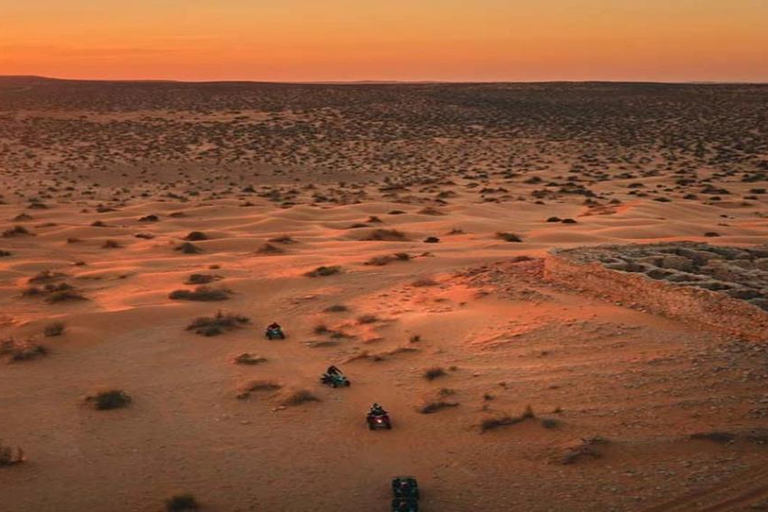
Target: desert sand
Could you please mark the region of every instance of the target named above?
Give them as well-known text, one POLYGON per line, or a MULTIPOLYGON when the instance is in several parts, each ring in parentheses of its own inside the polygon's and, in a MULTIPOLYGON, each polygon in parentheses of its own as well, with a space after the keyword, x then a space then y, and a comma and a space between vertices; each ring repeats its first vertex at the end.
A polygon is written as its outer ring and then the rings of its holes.
POLYGON ((0 511, 162 511, 167 497, 191 492, 206 511, 389 511, 389 479, 401 473, 419 478, 424 511, 736 511, 768 509, 768 339, 745 340, 700 322, 679 320, 544 279, 543 260, 550 250, 599 245, 688 241, 765 250, 768 239, 768 87, 599 84, 361 86, 64 82, 32 78, 0 79, 0 251, 0 340, 6 340, 0 372, 0 439, 3 446, 23 448, 25 461, 0 468, 0 511), (244 317, 212 336, 199 335, 189 324, 220 312, 244 317), (118 410, 97 410, 87 397, 102 390, 123 390, 131 402, 118 410), (392 431, 368 431, 364 414, 377 401, 392 415, 392 431), (353 384, 344 390, 322 386, 317 378, 331 363, 341 367, 353 384), (263 328, 274 320, 285 328, 286 341, 266 341, 263 328), (205 286, 198 295, 180 293, 205 286))

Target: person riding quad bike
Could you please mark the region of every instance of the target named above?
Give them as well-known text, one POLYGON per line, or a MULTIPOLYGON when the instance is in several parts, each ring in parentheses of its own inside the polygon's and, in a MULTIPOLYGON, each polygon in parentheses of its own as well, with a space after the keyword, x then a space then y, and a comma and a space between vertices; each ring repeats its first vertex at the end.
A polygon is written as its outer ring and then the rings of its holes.
POLYGON ((374 403, 371 408, 367 416, 367 420, 370 430, 383 429, 392 429, 391 422, 388 414, 378 403, 374 403))
POLYGON ((336 367, 332 365, 327 370, 321 377, 319 381, 323 384, 329 385, 334 388, 339 387, 349 387, 351 383, 343 373, 336 367))
POLYGON ((392 512, 418 512, 419 509, 418 504, 419 494, 418 483, 414 477, 406 476, 392 478, 392 489, 394 497, 392 501, 392 512))
POLYGON ((266 329, 266 337, 271 340, 278 339, 285 339, 285 335, 282 330, 281 326, 275 322, 271 323, 266 329))

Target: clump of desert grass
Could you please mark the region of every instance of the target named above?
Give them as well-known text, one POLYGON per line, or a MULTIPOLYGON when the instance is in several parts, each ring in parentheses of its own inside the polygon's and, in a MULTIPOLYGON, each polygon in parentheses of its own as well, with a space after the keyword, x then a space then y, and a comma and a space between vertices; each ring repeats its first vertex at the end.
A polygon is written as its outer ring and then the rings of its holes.
POLYGON ((184 240, 191 242, 198 241, 203 241, 211 239, 208 235, 200 231, 193 231, 184 237, 184 240))
POLYGON ((43 270, 34 276, 28 279, 28 284, 41 284, 60 279, 67 277, 66 274, 49 270, 43 270))
POLYGON ((270 243, 266 243, 260 247, 257 252, 258 254, 269 255, 274 255, 281 254, 285 253, 285 250, 270 243))
POLYGON ((480 424, 480 431, 484 433, 485 432, 496 429, 501 427, 514 425, 522 422, 526 420, 535 418, 535 414, 531 406, 528 404, 521 415, 516 416, 506 415, 483 419, 480 424))
POLYGON ((66 328, 64 322, 52 322, 44 327, 43 331, 44 337, 55 337, 60 336, 64 333, 66 328))
POLYGON ((171 292, 168 297, 172 300, 183 300, 203 302, 222 301, 228 299, 233 292, 231 290, 224 288, 216 288, 205 286, 199 286, 193 290, 182 289, 171 292))
POLYGON ((439 283, 435 280, 427 277, 423 277, 415 280, 411 284, 411 286, 418 287, 428 287, 435 286, 439 283))
POLYGON ((18 225, 11 228, 7 229, 3 231, 2 236, 4 238, 9 238, 21 236, 35 236, 28 229, 23 226, 18 225))
POLYGON ((253 393, 262 392, 273 392, 282 388, 282 385, 272 380, 252 380, 240 386, 237 393, 236 398, 241 400, 248 399, 253 393))
POLYGON ((219 335, 225 332, 233 330, 247 324, 251 321, 245 316, 226 313, 220 311, 211 317, 198 317, 185 329, 193 331, 197 334, 209 337, 219 335))
POLYGON ((203 274, 195 273, 191 274, 185 284, 196 285, 202 285, 209 284, 215 281, 222 279, 222 276, 211 274, 203 274))
POLYGON ((441 367, 436 366, 427 369, 424 371, 423 376, 426 380, 431 381, 436 379, 447 375, 447 372, 441 367))
POLYGON ((600 450, 600 447, 608 444, 608 440, 600 436, 594 436, 590 438, 582 439, 578 445, 568 448, 559 460, 559 464, 568 465, 573 464, 585 458, 601 458, 602 454, 600 450))
POLYGON ((189 242, 183 243, 173 249, 184 254, 199 254, 203 252, 203 249, 189 242))
POLYGON ((268 360, 264 357, 249 353, 243 353, 231 359, 234 364, 249 365, 255 365, 264 363, 268 360))
POLYGON ((315 278, 318 277, 324 277, 334 275, 341 273, 342 268, 339 266, 320 266, 315 269, 304 274, 307 277, 315 278))
POLYGON ((408 239, 407 235, 403 232, 393 229, 375 229, 366 236, 363 240, 370 241, 407 241, 408 239))
POLYGON ((324 312, 333 313, 347 312, 349 310, 348 306, 340 304, 335 304, 337 305, 332 305, 324 309, 324 312))
POLYGON ((407 253, 403 252, 398 253, 383 255, 374 256, 362 264, 369 266, 384 266, 390 263, 400 261, 408 261, 412 259, 412 256, 407 253))
POLYGON ((458 407, 460 403, 453 401, 449 401, 437 399, 438 400, 427 400, 417 408, 417 412, 424 414, 432 414, 440 411, 447 408, 451 408, 458 407))
POLYGON ((165 510, 168 512, 187 512, 197 510, 201 508, 201 506, 193 495, 188 493, 186 494, 175 495, 165 501, 165 510))
POLYGON ((293 244, 297 242, 291 237, 286 235, 282 235, 284 236, 280 236, 269 239, 268 242, 275 243, 286 244, 293 244))
POLYGON ((32 360, 45 356, 48 353, 46 348, 31 341, 18 341, 12 338, 8 338, 0 341, 0 357, 2 357, 9 363, 13 363, 32 360))
POLYGON ((321 400, 309 390, 301 389, 299 390, 295 390, 288 393, 282 397, 279 403, 283 406, 296 406, 311 402, 318 402, 321 400))
POLYGON ((2 440, 0 440, 0 467, 17 465, 26 461, 26 458, 23 450, 19 447, 14 447, 4 444, 2 440))
POLYGON ((117 249, 122 247, 122 246, 117 240, 109 239, 103 243, 102 248, 107 249, 117 249))
POLYGON ((131 398, 125 391, 117 389, 110 390, 105 390, 96 392, 85 397, 85 402, 96 410, 111 410, 125 408, 132 402, 131 398))
POLYGON ((21 294, 25 297, 42 297, 47 303, 56 303, 72 301, 83 301, 87 299, 72 286, 66 283, 54 284, 49 283, 41 287, 35 286, 31 286, 25 289, 21 294))
POLYGON ((523 241, 521 237, 516 234, 507 232, 497 232, 496 237, 503 240, 507 242, 514 242, 518 243, 523 241))
POLYGON ((375 323, 379 321, 379 319, 376 315, 372 314, 366 314, 358 317, 357 320, 358 324, 364 325, 367 324, 371 324, 375 323))

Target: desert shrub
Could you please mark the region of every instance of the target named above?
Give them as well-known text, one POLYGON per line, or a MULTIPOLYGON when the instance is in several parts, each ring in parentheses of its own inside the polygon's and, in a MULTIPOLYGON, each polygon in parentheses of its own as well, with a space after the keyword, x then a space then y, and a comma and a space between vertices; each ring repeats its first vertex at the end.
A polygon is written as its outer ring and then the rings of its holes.
POLYGON ((184 254, 198 254, 204 252, 201 248, 189 242, 184 243, 179 245, 174 250, 182 252, 184 254))
POLYGON ((268 240, 268 242, 286 244, 292 244, 297 242, 291 237, 286 235, 282 235, 284 236, 275 237, 268 240))
POLYGON ((28 279, 28 283, 33 284, 45 283, 54 280, 66 277, 66 275, 62 273, 54 272, 50 270, 43 270, 34 276, 28 279))
POLYGON ((439 243, 440 241, 441 240, 437 237, 432 236, 428 237, 424 240, 424 243, 439 243))
POLYGON ((105 223, 102 221, 98 220, 91 223, 91 227, 107 227, 106 223, 105 223))
POLYGON ((11 252, 3 250, 0 250, 0 257, 9 257, 13 254, 11 252))
POLYGON ((249 353, 244 353, 235 357, 232 361, 236 364, 249 365, 254 365, 263 363, 267 361, 266 358, 249 353))
POLYGON ((222 277, 217 275, 205 274, 191 274, 185 284, 204 285, 222 279, 222 277))
POLYGON ((708 232, 704 233, 705 238, 706 237, 720 237, 721 235, 719 233, 715 232, 708 232))
POLYGON ((112 239, 108 239, 103 243, 102 248, 107 249, 113 249, 122 248, 121 244, 117 241, 112 239))
POLYGON ((441 367, 432 367, 424 371, 423 376, 427 380, 431 381, 437 378, 447 375, 446 371, 441 367))
POLYGON ((88 300, 85 296, 71 287, 63 289, 53 290, 46 296, 45 301, 49 303, 56 303, 78 301, 84 301, 88 300))
POLYGON ((270 380, 254 380, 256 381, 251 381, 241 386, 238 390, 237 399, 246 399, 250 397, 252 393, 259 392, 270 392, 278 390, 282 388, 280 384, 270 380))
POLYGON ((552 223, 557 222, 561 222, 561 218, 560 218, 556 216, 552 216, 547 219, 546 222, 552 223))
POLYGON ((571 218, 565 218, 567 219, 563 219, 562 222, 564 224, 576 224, 577 222, 577 221, 571 218))
POLYGON ((357 318, 357 322, 360 324, 371 324, 379 321, 379 319, 376 315, 370 314, 364 314, 366 315, 362 315, 357 318))
POLYGON ((448 233, 448 235, 458 235, 465 234, 465 232, 463 229, 457 228, 452 228, 448 233))
POLYGON ((367 237, 363 240, 374 241, 407 241, 407 235, 400 231, 393 229, 376 229, 367 235, 367 237))
POLYGON ((220 311, 212 317, 199 317, 192 322, 186 329, 191 330, 200 335, 207 336, 215 336, 242 326, 250 322, 247 317, 233 314, 225 314, 220 311))
POLYGON ((560 460, 561 464, 567 465, 575 463, 579 460, 586 457, 595 458, 599 458, 603 456, 597 448, 601 445, 608 444, 607 440, 599 436, 586 439, 583 439, 579 445, 569 448, 565 453, 560 460))
POLYGON ((377 216, 369 216, 368 220, 365 222, 370 223, 382 223, 383 221, 377 216))
POLYGON ((287 395, 280 401, 281 405, 288 406, 295 406, 310 402, 320 402, 319 398, 314 395, 311 391, 307 390, 297 390, 292 392, 287 395))
POLYGON ((282 249, 269 243, 266 243, 257 250, 258 254, 282 254, 286 252, 282 249))
POLYGON ((14 448, 6 445, 0 439, 0 467, 15 465, 24 462, 26 459, 23 450, 18 447, 14 448))
POLYGON ((438 216, 445 215, 445 213, 433 207, 429 206, 427 206, 419 211, 418 213, 423 215, 427 215, 438 216))
POLYGON ((497 232, 496 237, 501 239, 507 242, 522 242, 522 239, 517 235, 513 233, 503 232, 497 232))
POLYGON ((103 391, 100 391, 86 397, 86 402, 92 406, 95 410, 110 410, 124 408, 130 404, 132 400, 130 396, 123 390, 107 390, 103 391))
POLYGON ((553 429, 558 428, 561 424, 560 420, 549 418, 545 418, 541 420, 541 424, 544 428, 549 429, 553 429))
POLYGON ((437 400, 433 401, 429 401, 418 407, 417 411, 422 414, 430 414, 435 413, 446 408, 458 407, 456 406, 460 405, 456 402, 449 402, 441 400, 437 400))
POLYGON ((339 304, 335 305, 333 305, 328 307, 324 309, 324 312, 334 312, 332 313, 345 312, 349 310, 347 306, 339 304))
POLYGON ((200 505, 192 494, 182 494, 180 495, 175 495, 165 501, 165 508, 167 512, 186 512, 200 509, 200 505))
POLYGON ((720 431, 711 431, 713 432, 697 433, 693 434, 689 437, 694 440, 704 440, 711 441, 719 443, 727 443, 731 442, 735 440, 737 436, 733 433, 720 431))
POLYGON ((421 278, 412 282, 411 285, 415 287, 425 287, 434 286, 438 284, 434 279, 428 278, 421 278))
POLYGON ((192 242, 197 241, 201 241, 208 240, 209 236, 204 233, 200 231, 193 231, 184 237, 184 240, 192 242))
POLYGON ((377 255, 379 256, 374 256, 367 260, 363 264, 367 266, 384 266, 396 259, 390 255, 377 255))
POLYGON ((160 220, 158 216, 153 214, 149 214, 151 215, 144 216, 138 219, 139 222, 157 222, 160 220))
POLYGON ((199 286, 193 290, 175 290, 169 294, 169 298, 173 300, 184 300, 205 302, 214 301, 220 301, 228 299, 233 292, 230 290, 223 288, 214 288, 206 286, 199 286))
POLYGON ((45 326, 43 332, 45 337, 54 337, 59 336, 63 334, 65 330, 65 324, 62 322, 54 322, 45 326))
POLYGON ((33 234, 28 230, 25 227, 17 225, 12 228, 7 229, 3 231, 2 236, 5 238, 9 238, 19 236, 32 236, 33 234))
POLYGON ((41 357, 47 354, 47 348, 33 343, 29 341, 17 341, 11 338, 0 341, 0 356, 4 356, 9 363, 25 361, 41 357))
POLYGON ((313 329, 314 334, 319 335, 327 334, 328 333, 332 331, 325 325, 323 324, 319 324, 321 325, 316 325, 313 329))
POLYGON ((338 274, 342 271, 340 266, 320 266, 315 269, 304 274, 305 276, 315 278, 315 277, 328 276, 338 274))
POLYGON ((528 405, 522 414, 518 416, 503 415, 498 417, 488 418, 481 421, 480 428, 481 432, 484 432, 495 429, 500 427, 514 425, 528 419, 533 419, 535 415, 530 405, 528 405))

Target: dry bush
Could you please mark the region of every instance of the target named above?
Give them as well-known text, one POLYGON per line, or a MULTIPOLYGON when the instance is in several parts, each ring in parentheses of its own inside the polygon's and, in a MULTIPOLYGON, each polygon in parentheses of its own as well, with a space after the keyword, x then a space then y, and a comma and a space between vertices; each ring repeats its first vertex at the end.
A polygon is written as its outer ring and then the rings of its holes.
POLYGON ((259 392, 271 392, 276 391, 282 388, 282 385, 274 381, 268 380, 254 380, 256 381, 251 381, 239 387, 236 397, 238 399, 246 399, 250 397, 252 393, 259 392))
POLYGON ((491 418, 486 418, 481 422, 480 427, 481 432, 484 432, 495 429, 500 427, 514 425, 528 419, 535 418, 535 415, 530 405, 528 405, 522 414, 518 416, 513 416, 507 415, 491 418))
POLYGON ((24 227, 18 225, 11 228, 7 229, 3 231, 2 236, 4 238, 9 238, 19 236, 33 236, 33 233, 32 233, 24 227))
POLYGON ((189 242, 184 243, 179 245, 174 250, 182 252, 184 254, 199 254, 203 252, 202 248, 199 247, 189 242))
POLYGON ((54 322, 45 326, 43 332, 45 337, 54 337, 62 335, 65 331, 65 324, 62 322, 54 322))
POLYGON ((406 234, 400 231, 393 229, 378 229, 371 231, 364 240, 369 241, 406 241, 408 238, 406 234))
POLYGON ((599 436, 586 439, 583 439, 579 445, 569 448, 558 462, 565 465, 573 464, 586 457, 593 458, 598 458, 602 457, 602 453, 599 451, 599 447, 608 443, 606 439, 599 436))
POLYGON ((209 337, 219 335, 227 331, 233 330, 250 322, 247 317, 233 314, 225 314, 220 311, 213 317, 198 317, 185 329, 192 330, 197 334, 209 337))
POLYGON ((441 367, 433 367, 424 371, 423 376, 427 380, 431 381, 437 378, 447 375, 446 371, 441 367))
POLYGON ((370 324, 375 323, 379 321, 379 319, 376 315, 370 314, 364 314, 366 315, 362 315, 357 318, 357 322, 360 324, 370 324))
POLYGON ((131 397, 123 390, 107 390, 103 391, 100 391, 86 397, 85 401, 95 409, 98 410, 110 410, 124 408, 128 406, 132 401, 131 397))
POLYGON ((165 501, 165 508, 167 512, 186 512, 200 509, 201 507, 197 500, 196 500, 192 494, 183 494, 179 495, 175 495, 165 501))
POLYGON ((275 237, 268 240, 268 242, 286 244, 292 244, 297 242, 291 237, 286 235, 282 235, 284 236, 275 237))
POLYGON ((282 254, 286 251, 278 247, 269 243, 267 243, 258 249, 258 254, 282 254))
POLYGON ((237 364, 248 365, 255 365, 264 363, 268 360, 263 357, 249 353, 243 353, 233 358, 233 363, 237 364))
POLYGON ((445 215, 445 213, 433 207, 429 206, 428 206, 417 212, 420 214, 424 215, 428 215, 437 216, 445 215))
POLYGON ((222 279, 222 276, 205 274, 191 274, 185 284, 204 285, 222 279))
POLYGON ((111 239, 107 239, 102 246, 102 248, 107 249, 114 249, 121 248, 122 246, 118 241, 111 239))
POLYGON ((337 305, 333 305, 328 307, 324 309, 324 312, 332 312, 334 313, 350 311, 348 307, 344 305, 339 304, 337 305))
POLYGON ((27 283, 34 284, 39 284, 66 277, 66 274, 52 271, 50 270, 43 270, 36 275, 28 279, 27 283))
POLYGON ((0 250, 0 257, 8 257, 12 256, 12 253, 8 251, 2 250, 0 250))
POLYGON ((47 350, 45 347, 35 344, 30 341, 17 341, 11 338, 0 341, 0 356, 5 357, 7 362, 11 363, 25 361, 34 359, 47 355, 47 350))
POLYGON ((305 276, 314 278, 317 277, 329 276, 339 274, 342 270, 340 266, 320 266, 315 269, 304 274, 305 276))
POLYGON ((10 446, 3 444, 2 440, 0 440, 0 467, 6 466, 10 466, 22 463, 26 460, 23 450, 19 447, 14 448, 10 446))
POLYGON ((430 414, 438 412, 443 409, 448 408, 456 407, 460 404, 456 402, 449 402, 441 400, 434 400, 432 401, 427 401, 423 404, 417 408, 417 412, 424 414, 430 414))
POLYGON ((192 242, 197 241, 202 241, 209 240, 210 237, 204 233, 199 231, 193 231, 184 237, 184 240, 192 242))
POLYGON ((318 402, 321 400, 316 396, 309 390, 297 390, 288 394, 280 400, 280 404, 284 406, 297 406, 305 403, 312 402, 318 402))
POLYGON ((230 290, 223 288, 214 288, 206 286, 199 286, 193 290, 176 290, 170 293, 168 297, 173 300, 184 300, 205 302, 226 300, 233 292, 230 290))
POLYGON ((517 235, 513 233, 503 232, 497 232, 496 237, 503 240, 507 242, 522 242, 523 240, 517 235))
POLYGON ((433 279, 429 278, 421 278, 412 282, 411 285, 415 287, 427 287, 434 286, 438 284, 438 282, 433 279))

